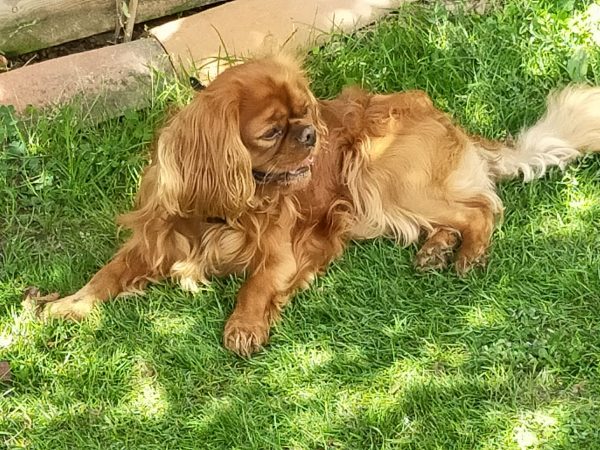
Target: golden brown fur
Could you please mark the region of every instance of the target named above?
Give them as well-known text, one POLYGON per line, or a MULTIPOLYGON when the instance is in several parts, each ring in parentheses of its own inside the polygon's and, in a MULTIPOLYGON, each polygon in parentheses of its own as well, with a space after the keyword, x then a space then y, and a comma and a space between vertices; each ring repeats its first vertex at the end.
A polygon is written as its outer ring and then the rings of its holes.
POLYGON ((455 269, 461 274, 484 261, 496 217, 503 211, 495 189, 495 180, 522 172, 540 175, 548 165, 561 165, 579 155, 581 149, 596 150, 600 145, 597 109, 587 111, 588 126, 575 131, 580 141, 569 147, 569 130, 557 135, 552 120, 563 120, 559 109, 592 100, 600 106, 598 90, 574 89, 559 97, 539 125, 524 133, 523 144, 514 148, 468 135, 434 106, 426 94, 418 91, 376 96, 355 88, 347 89, 335 100, 316 101, 296 64, 283 58, 267 58, 228 69, 175 116, 159 134, 154 156, 143 176, 135 210, 119 218, 133 233, 115 257, 75 294, 44 305, 45 316, 82 318, 99 302, 143 287, 149 282, 171 277, 179 280, 184 288, 192 290, 212 277, 242 272, 248 276, 238 295, 236 306, 224 329, 224 345, 243 356, 256 351, 268 340, 270 325, 294 291, 307 286, 334 259, 338 257, 350 240, 389 236, 407 245, 426 232, 428 236, 415 261, 418 269, 446 267, 455 253, 455 269), (527 145, 528 133, 538 133, 537 141, 548 138, 545 145, 527 145))

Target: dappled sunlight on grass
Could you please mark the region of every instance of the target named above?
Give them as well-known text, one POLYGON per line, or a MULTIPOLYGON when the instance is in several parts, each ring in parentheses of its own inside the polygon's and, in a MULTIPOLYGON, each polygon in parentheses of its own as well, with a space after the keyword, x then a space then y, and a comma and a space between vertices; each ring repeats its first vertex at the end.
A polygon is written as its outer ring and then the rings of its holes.
MULTIPOLYGON (((174 83, 157 90, 152 108, 90 127, 65 111, 6 130, 10 154, 0 152, 0 233, 0 294, 0 361, 9 363, 11 380, 0 380, 0 446, 48 449, 75 448, 346 449, 428 449, 495 450, 600 448, 599 310, 600 266, 598 223, 600 211, 599 158, 595 155, 574 164, 563 173, 553 170, 544 179, 525 185, 518 181, 503 183, 499 189, 506 206, 505 220, 493 238, 489 266, 459 279, 452 269, 417 275, 412 262, 417 247, 402 248, 385 239, 352 244, 342 258, 285 309, 265 349, 252 358, 239 358, 222 347, 222 331, 242 278, 219 279, 196 294, 184 293, 174 281, 148 287, 145 294, 106 303, 80 325, 59 321, 42 324, 21 311, 21 292, 29 285, 66 294, 76 291, 114 252, 125 235, 117 232, 113 216, 131 205, 154 129, 160 126, 170 105, 184 105, 192 93, 188 85, 174 83)), ((470 131, 501 138, 538 118, 548 90, 571 81, 600 82, 600 7, 597 3, 505 0, 482 16, 414 5, 353 36, 336 36, 329 45, 313 50, 307 68, 318 96, 333 96, 349 81, 383 92, 420 87, 470 131)))
POLYGON ((494 362, 489 366, 485 367, 481 372, 478 377, 485 381, 493 390, 500 391, 509 383, 514 375, 510 367, 501 363, 494 362))
POLYGON ((473 305, 465 314, 465 322, 471 327, 478 329, 488 327, 493 327, 506 324, 507 318, 505 312, 504 312, 497 308, 489 305, 481 306, 483 305, 473 305))
POLYGON ((540 225, 540 228, 547 236, 570 239, 579 235, 585 235, 589 227, 589 222, 586 218, 582 218, 577 214, 575 215, 570 215, 565 217, 558 215, 546 219, 544 223, 540 225))
POLYGON ((328 418, 328 414, 324 414, 319 411, 315 411, 311 409, 307 409, 298 411, 285 420, 287 428, 288 426, 290 432, 297 436, 303 436, 302 441, 307 440, 310 442, 322 442, 327 435, 330 428, 330 424, 328 418))
POLYGON ((464 365, 469 360, 469 355, 465 347, 459 344, 452 345, 452 344, 441 345, 435 342, 427 342, 424 353, 426 361, 430 361, 433 366, 433 370, 441 372, 445 371, 447 369, 457 369, 464 365))
POLYGON ((394 362, 386 371, 383 376, 390 382, 390 392, 395 393, 416 385, 431 381, 432 375, 428 373, 423 365, 422 361, 405 359, 394 362))
POLYGON ((541 45, 538 51, 529 53, 525 61, 524 68, 526 73, 534 77, 539 77, 558 72, 565 66, 573 81, 580 82, 584 80, 587 74, 590 57, 594 52, 600 35, 600 23, 598 19, 600 7, 598 4, 590 4, 586 10, 576 11, 571 15, 559 15, 552 11, 543 10, 537 13, 533 19, 540 30, 531 36, 531 43, 537 42, 541 45), (568 56, 566 63, 563 56, 557 49, 565 51, 568 56))
POLYGON ((308 348, 304 346, 293 351, 293 358, 296 368, 307 373, 320 367, 331 361, 333 357, 332 351, 325 349, 308 348))
POLYGON ((295 388, 297 389, 292 389, 287 392, 286 393, 288 400, 294 403, 299 404, 310 404, 311 402, 315 402, 322 399, 323 391, 328 389, 323 386, 307 385, 303 386, 300 384, 295 388))
POLYGON ((175 316, 163 314, 153 314, 152 321, 153 331, 160 335, 166 336, 183 335, 190 332, 191 328, 194 326, 195 322, 194 318, 189 316, 175 316))
POLYGON ((564 22, 566 26, 561 29, 561 38, 566 42, 573 41, 574 37, 581 40, 583 44, 600 44, 600 5, 593 0, 585 10, 575 13, 564 22))
POLYGON ((594 198, 590 198, 583 195, 580 195, 575 198, 569 201, 568 206, 573 212, 580 213, 585 213, 589 211, 594 207, 598 205, 598 200, 600 199, 594 198))
POLYGON ((562 59, 552 51, 545 53, 530 54, 524 65, 524 72, 533 77, 541 77, 553 71, 558 71, 561 63, 562 63, 562 59))
POLYGON ((131 381, 132 389, 124 409, 131 414, 139 414, 144 417, 149 418, 161 418, 168 412, 169 406, 166 396, 165 389, 157 379, 154 371, 146 361, 140 361, 135 365, 133 377, 131 381))
POLYGON ((483 99, 479 98, 475 95, 471 95, 468 100, 465 110, 465 115, 468 117, 471 124, 476 124, 477 129, 485 129, 490 127, 493 123, 493 119, 495 112, 489 102, 489 99, 483 99))
POLYGON ((557 441, 558 435, 560 432, 560 423, 558 419, 555 415, 560 411, 550 407, 548 410, 541 410, 524 412, 520 414, 512 430, 511 435, 519 450, 540 449, 542 445, 557 441))
POLYGON ((579 234, 585 234, 587 230, 594 229, 593 222, 593 218, 596 213, 600 211, 600 192, 597 188, 591 189, 580 186, 578 179, 567 173, 563 181, 564 188, 561 193, 561 199, 564 205, 562 211, 548 211, 536 225, 544 235, 565 238, 579 234))
POLYGON ((9 349, 13 344, 31 345, 34 338, 36 328, 39 328, 39 324, 35 317, 33 311, 26 309, 15 309, 17 308, 11 310, 10 317, 5 317, 3 321, 2 332, 0 332, 0 351, 4 349, 9 349))
POLYGON ((388 336, 392 337, 399 334, 403 334, 409 331, 411 324, 409 318, 395 315, 391 319, 390 323, 382 325, 382 332, 388 336))
POLYGON ((567 217, 573 218, 573 220, 581 220, 585 221, 584 226, 591 227, 593 223, 594 214, 600 212, 600 190, 596 189, 596 192, 589 192, 578 190, 571 192, 567 201, 567 217))
POLYGON ((600 4, 594 3, 588 7, 587 12, 587 19, 588 25, 591 35, 592 40, 595 45, 600 45, 600 4))

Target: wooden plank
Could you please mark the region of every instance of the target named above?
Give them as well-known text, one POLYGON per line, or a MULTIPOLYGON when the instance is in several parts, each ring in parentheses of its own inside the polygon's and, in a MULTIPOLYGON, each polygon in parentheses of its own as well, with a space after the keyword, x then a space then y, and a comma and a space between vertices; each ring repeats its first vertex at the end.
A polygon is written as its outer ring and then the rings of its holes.
MULTIPOLYGON (((9 55, 21 54, 112 30, 115 26, 115 0, 0 0, 0 52, 9 55)), ((139 4, 136 23, 143 22, 201 6, 219 2, 223 0, 141 0, 139 4)))

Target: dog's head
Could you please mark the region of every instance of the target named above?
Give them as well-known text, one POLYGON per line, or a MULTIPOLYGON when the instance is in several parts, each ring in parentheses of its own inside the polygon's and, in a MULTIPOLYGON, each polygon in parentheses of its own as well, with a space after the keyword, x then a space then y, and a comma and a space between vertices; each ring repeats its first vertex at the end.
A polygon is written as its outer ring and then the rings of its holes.
POLYGON ((250 205, 255 194, 257 183, 287 191, 304 186, 310 179, 312 162, 325 129, 319 118, 318 105, 301 70, 293 61, 280 58, 266 58, 245 63, 226 70, 219 76, 187 106, 175 115, 159 137, 157 149, 158 193, 164 208, 170 213, 185 216, 210 216, 234 218, 250 205))

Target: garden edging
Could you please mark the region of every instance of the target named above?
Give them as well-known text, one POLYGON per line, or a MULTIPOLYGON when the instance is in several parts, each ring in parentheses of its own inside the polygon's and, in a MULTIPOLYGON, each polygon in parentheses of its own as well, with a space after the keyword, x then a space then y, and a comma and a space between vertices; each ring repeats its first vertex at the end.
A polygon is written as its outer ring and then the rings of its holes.
POLYGON ((248 56, 284 46, 288 49, 306 49, 318 42, 333 31, 351 32, 382 17, 389 9, 398 5, 401 0, 308 0, 301 2, 290 0, 245 0, 229 2, 201 12, 151 29, 149 38, 61 57, 0 74, 0 105, 14 105, 17 112, 23 112, 29 105, 38 108, 75 103, 84 106, 84 111, 93 115, 99 114, 104 118, 121 114, 125 110, 147 107, 150 103, 155 70, 171 75, 179 71, 189 72, 192 68, 203 81, 210 80, 227 65, 222 64, 224 55, 248 56))

